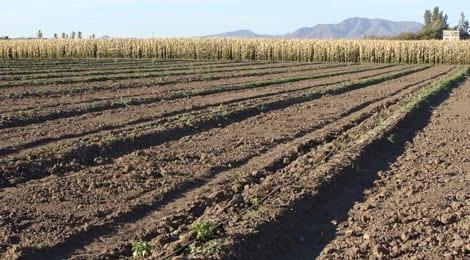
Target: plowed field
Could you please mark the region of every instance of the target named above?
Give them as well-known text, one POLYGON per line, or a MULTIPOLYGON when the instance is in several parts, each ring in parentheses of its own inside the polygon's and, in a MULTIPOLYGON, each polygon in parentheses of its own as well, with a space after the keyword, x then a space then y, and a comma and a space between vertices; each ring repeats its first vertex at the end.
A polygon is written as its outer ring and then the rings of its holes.
MULTIPOLYGON (((392 232, 383 228, 364 231, 358 226, 365 219, 380 227, 389 212, 403 201, 426 188, 445 194, 445 188, 410 186, 406 178, 426 179, 429 172, 410 171, 409 153, 404 147, 422 127, 405 127, 412 122, 426 124, 432 109, 440 104, 453 89, 458 89, 467 76, 467 68, 453 65, 434 65, 349 64, 273 62, 114 60, 28 60, 0 62, 0 258, 9 259, 103 259, 126 258, 141 253, 154 259, 180 257, 213 258, 311 258, 320 255, 334 258, 396 255, 410 256, 407 250, 373 242, 362 248, 360 239, 363 235, 380 237, 392 232), (396 171, 413 176, 386 177, 376 189, 375 176, 394 176, 396 171), (394 196, 379 208, 371 198, 394 196), (382 167, 406 159, 389 170, 382 167), (343 240, 341 233, 358 238, 343 240), (134 247, 139 243, 146 246, 140 251, 134 247), (353 242, 358 249, 344 250, 350 246, 353 242), (402 198, 400 188, 409 196, 402 198), (357 209, 372 211, 365 215, 357 209), (364 203, 364 209, 353 204, 364 203)), ((468 218, 468 202, 453 205, 462 211, 451 220, 468 218)), ((468 138, 468 123, 451 136, 457 140, 468 138)), ((457 201, 468 200, 468 190, 452 197, 457 201)), ((441 256, 450 252, 429 250, 424 256, 441 256)), ((419 141, 418 154, 433 153, 423 148, 427 141, 419 141)), ((452 255, 465 256, 470 248, 463 246, 452 255)), ((466 176, 457 170, 444 180, 466 176)), ((468 180, 468 161, 454 161, 463 165, 468 180)), ((445 141, 437 133, 430 143, 445 141)), ((422 168, 427 159, 422 158, 415 166, 422 168)), ((468 236, 460 239, 468 244, 468 236)), ((468 108, 469 102, 459 102, 468 108)), ((436 144, 440 149, 452 149, 436 144)), ((468 220, 464 229, 468 235, 468 220)), ((432 156, 428 160, 441 160, 432 156)))

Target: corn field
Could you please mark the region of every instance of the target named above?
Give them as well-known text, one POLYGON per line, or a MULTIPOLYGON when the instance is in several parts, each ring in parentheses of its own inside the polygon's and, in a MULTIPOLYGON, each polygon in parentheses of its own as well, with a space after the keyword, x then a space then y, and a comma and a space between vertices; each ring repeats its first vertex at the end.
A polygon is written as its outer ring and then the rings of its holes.
POLYGON ((10 40, 0 41, 0 59, 19 59, 42 58, 56 59, 65 58, 144 58, 167 59, 209 59, 252 60, 299 61, 332 62, 361 62, 384 63, 403 63, 418 64, 422 63, 439 64, 470 64, 470 41, 441 41, 437 40, 421 41, 356 40, 309 40, 273 39, 229 39, 195 38, 170 38, 166 39, 103 39, 93 40, 89 39, 77 40, 68 39, 46 40, 10 40))

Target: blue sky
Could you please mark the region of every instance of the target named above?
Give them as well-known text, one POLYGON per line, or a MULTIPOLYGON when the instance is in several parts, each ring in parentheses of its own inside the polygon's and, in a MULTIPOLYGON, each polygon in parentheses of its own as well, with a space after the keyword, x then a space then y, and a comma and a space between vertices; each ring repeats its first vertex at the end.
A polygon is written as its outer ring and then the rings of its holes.
POLYGON ((101 35, 105 34, 118 37, 185 36, 205 35, 240 29, 250 29, 258 33, 269 34, 279 34, 293 31, 301 27, 314 25, 320 23, 336 23, 350 17, 383 18, 398 21, 421 21, 424 10, 439 5, 449 16, 451 25, 456 25, 460 12, 465 11, 470 18, 470 0, 392 0, 388 1, 374 0, 303 0, 280 1, 276 0, 74 0, 1 0, 0 5, 0 35, 19 36, 33 36, 40 28, 48 38, 55 32, 83 31, 85 36, 94 33, 101 35))

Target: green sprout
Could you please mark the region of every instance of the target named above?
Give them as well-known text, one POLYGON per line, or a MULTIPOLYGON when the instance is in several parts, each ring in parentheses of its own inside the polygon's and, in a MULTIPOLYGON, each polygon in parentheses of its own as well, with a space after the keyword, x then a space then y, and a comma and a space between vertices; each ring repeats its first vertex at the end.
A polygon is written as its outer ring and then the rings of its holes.
POLYGON ((208 222, 197 222, 192 224, 190 229, 196 234, 196 240, 203 242, 204 242, 212 238, 213 234, 212 229, 212 223, 208 222))
POLYGON ((388 142, 394 144, 396 142, 396 138, 395 134, 392 134, 387 137, 388 142))
POLYGON ((258 210, 260 206, 260 200, 257 198, 251 198, 250 201, 250 203, 252 207, 254 210, 258 210))
POLYGON ((147 243, 149 242, 141 241, 133 244, 132 248, 133 254, 132 254, 134 258, 143 258, 147 257, 150 253, 150 245, 147 243))

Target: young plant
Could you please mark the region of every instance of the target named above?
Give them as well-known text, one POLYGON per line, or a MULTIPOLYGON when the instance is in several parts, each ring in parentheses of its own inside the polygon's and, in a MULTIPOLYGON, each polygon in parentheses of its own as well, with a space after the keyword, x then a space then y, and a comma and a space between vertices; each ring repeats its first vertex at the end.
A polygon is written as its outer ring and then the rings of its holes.
POLYGON ((140 241, 135 243, 134 243, 132 247, 132 254, 134 258, 144 258, 150 255, 150 244, 149 246, 148 242, 143 241, 140 241))
POLYGON ((392 134, 388 136, 387 139, 388 142, 394 144, 396 142, 396 138, 395 134, 392 134))
POLYGON ((190 115, 186 114, 183 114, 179 116, 178 119, 180 122, 186 125, 191 125, 191 120, 190 115))
POLYGON ((119 101, 119 103, 127 107, 131 106, 133 104, 134 100, 131 98, 121 98, 119 101))
POLYGON ((196 234, 196 240, 203 242, 210 240, 213 236, 212 225, 212 223, 202 221, 204 222, 196 222, 191 225, 190 230, 196 234))
POLYGON ((119 137, 118 136, 114 136, 114 135, 110 133, 111 134, 108 134, 104 136, 103 136, 101 140, 103 144, 108 145, 112 144, 118 141, 119 139, 119 137))
POLYGON ((259 199, 255 197, 256 198, 251 198, 250 201, 251 207, 252 205, 253 210, 255 210, 255 211, 259 209, 260 205, 260 201, 259 199))

